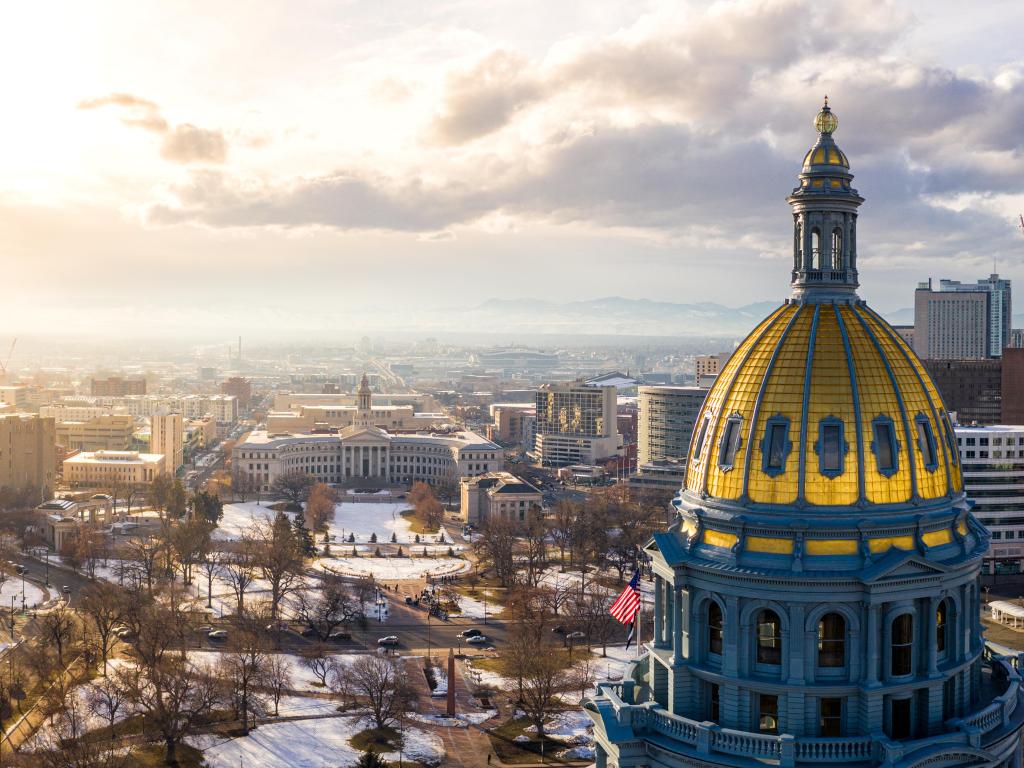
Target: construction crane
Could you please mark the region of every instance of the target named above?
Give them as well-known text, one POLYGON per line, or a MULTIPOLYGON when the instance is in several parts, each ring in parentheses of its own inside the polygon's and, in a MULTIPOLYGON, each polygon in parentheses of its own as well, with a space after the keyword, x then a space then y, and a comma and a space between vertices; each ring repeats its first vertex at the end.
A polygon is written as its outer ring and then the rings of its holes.
POLYGON ((9 348, 5 359, 0 360, 0 379, 6 378, 7 372, 7 365, 9 364, 14 352, 18 339, 17 337, 14 337, 9 348))

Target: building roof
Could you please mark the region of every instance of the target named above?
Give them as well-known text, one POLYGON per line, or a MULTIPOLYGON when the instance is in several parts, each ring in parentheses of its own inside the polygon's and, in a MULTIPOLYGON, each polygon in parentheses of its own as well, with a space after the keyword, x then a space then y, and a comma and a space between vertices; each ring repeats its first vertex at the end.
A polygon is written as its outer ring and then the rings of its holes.
POLYGON ((163 454, 141 453, 133 451, 108 451, 84 451, 65 459, 63 463, 84 464, 103 464, 114 465, 137 464, 155 463, 160 461, 164 458, 163 454))

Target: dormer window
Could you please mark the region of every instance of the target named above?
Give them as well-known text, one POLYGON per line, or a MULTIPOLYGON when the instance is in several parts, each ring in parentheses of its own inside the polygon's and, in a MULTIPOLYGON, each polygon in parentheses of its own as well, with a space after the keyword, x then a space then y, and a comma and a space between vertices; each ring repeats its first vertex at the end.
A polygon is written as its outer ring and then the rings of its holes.
POLYGON ((814 447, 819 459, 819 472, 826 477, 835 478, 842 474, 844 470, 845 456, 848 450, 848 445, 844 437, 844 424, 842 420, 832 415, 819 421, 819 438, 814 447))
POLYGON ((719 468, 723 471, 728 471, 732 469, 735 463, 736 456, 740 446, 741 436, 742 417, 737 414, 728 417, 724 426, 719 451, 719 468))
POLYGON ((871 448, 875 455, 878 471, 887 478, 892 476, 898 471, 898 454, 899 446, 895 433, 893 421, 890 417, 882 415, 875 418, 872 424, 874 438, 871 448))

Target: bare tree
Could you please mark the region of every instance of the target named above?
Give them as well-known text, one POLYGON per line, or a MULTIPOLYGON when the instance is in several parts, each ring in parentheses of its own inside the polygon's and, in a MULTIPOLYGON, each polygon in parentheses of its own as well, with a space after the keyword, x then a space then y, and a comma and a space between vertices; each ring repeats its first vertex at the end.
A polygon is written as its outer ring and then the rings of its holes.
POLYGON ((569 500, 560 500, 555 504, 553 512, 548 521, 549 532, 559 549, 559 562, 564 566, 566 549, 572 550, 570 546, 577 519, 580 515, 581 510, 580 505, 569 500))
POLYGON ((326 646, 321 642, 316 642, 302 653, 300 662, 302 666, 310 671, 317 679, 322 686, 327 687, 329 677, 333 667, 332 663, 333 659, 328 655, 326 646))
POLYGON ((502 586, 507 587, 513 584, 516 579, 515 549, 516 545, 516 530, 513 523, 503 518, 492 518, 486 522, 481 531, 481 536, 474 544, 478 554, 494 571, 502 586))
POLYGON ((102 581, 87 584, 81 591, 79 608, 81 613, 90 621, 95 633, 102 661, 102 675, 107 675, 107 662, 113 639, 113 632, 120 622, 126 607, 122 589, 111 583, 102 581))
POLYGON ((60 669, 64 668, 64 655, 74 644, 78 636, 78 625, 73 612, 65 603, 58 603, 54 608, 44 615, 40 623, 40 635, 45 643, 51 644, 57 656, 57 663, 60 669))
POLYGON ((204 519, 197 517, 193 517, 182 521, 171 529, 169 535, 169 544, 174 556, 175 561, 182 575, 183 584, 188 585, 192 583, 194 567, 201 562, 204 555, 211 545, 211 533, 214 527, 211 523, 204 519))
POLYGON ((300 470, 291 470, 280 475, 275 479, 271 487, 272 492, 287 499, 293 509, 301 508, 302 502, 306 500, 310 490, 315 483, 315 479, 310 475, 300 470))
POLYGON ((262 578, 269 582, 271 597, 270 606, 271 618, 277 618, 281 601, 288 594, 294 591, 301 582, 301 574, 303 563, 301 547, 290 522, 284 513, 279 511, 272 524, 257 524, 254 533, 256 555, 262 578))
POLYGON ((85 700, 90 713, 106 721, 109 727, 111 739, 115 737, 115 731, 119 713, 124 713, 126 704, 123 695, 123 678, 125 674, 125 668, 115 669, 113 674, 89 685, 86 692, 85 700))
POLYGON ((366 704, 378 728, 383 728, 408 708, 414 694, 405 674, 394 660, 376 655, 361 655, 352 663, 344 667, 341 673, 345 678, 348 689, 362 702, 366 704))
POLYGON ((211 544, 210 548, 203 554, 199 562, 199 566, 205 577, 207 585, 208 600, 207 607, 212 608, 212 584, 214 577, 220 573, 223 563, 222 553, 213 549, 211 544))
POLYGON ((321 640, 326 640, 334 630, 351 622, 365 622, 365 608, 359 593, 351 589, 341 577, 331 574, 323 577, 319 589, 307 589, 299 591, 297 602, 298 618, 321 640))
POLYGON ((243 735, 248 735, 250 715, 257 715, 263 712, 263 701, 257 690, 257 686, 266 676, 268 660, 267 640, 260 631, 260 618, 248 615, 237 616, 225 652, 220 655, 220 671, 223 679, 232 691, 232 698, 238 718, 241 722, 243 735))
POLYGON ((263 673, 262 684, 266 690, 273 704, 274 709, 273 713, 275 717, 279 715, 279 703, 284 694, 292 685, 291 668, 288 656, 281 654, 269 654, 263 673))
POLYGON ((329 485, 322 483, 316 483, 310 490, 305 510, 306 520, 309 529, 315 532, 320 532, 325 530, 328 522, 332 519, 337 501, 337 492, 329 485))
POLYGON ((130 559, 137 563, 146 587, 146 592, 152 596, 154 584, 157 574, 157 561, 164 548, 164 542, 155 537, 139 538, 130 538, 126 544, 130 559))
POLYGON ((248 534, 243 534, 240 540, 228 551, 223 554, 221 572, 236 597, 236 613, 242 614, 244 610, 245 594, 250 585, 257 579, 259 572, 259 564, 258 549, 252 537, 248 534))
POLYGON ((196 665, 175 655, 164 655, 155 664, 140 666, 140 674, 125 678, 124 698, 134 709, 144 714, 149 724, 160 734, 165 746, 165 763, 170 766, 178 765, 177 748, 183 738, 190 733, 201 720, 207 718, 220 696, 220 688, 212 669, 196 665))

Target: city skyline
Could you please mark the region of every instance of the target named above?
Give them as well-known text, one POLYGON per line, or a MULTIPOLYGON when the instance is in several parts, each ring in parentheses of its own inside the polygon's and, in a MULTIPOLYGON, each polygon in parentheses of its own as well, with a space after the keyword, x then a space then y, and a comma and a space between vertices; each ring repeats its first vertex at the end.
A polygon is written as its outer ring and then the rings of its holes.
POLYGON ((460 285, 476 286, 460 307, 496 298, 583 301, 610 296, 735 307, 770 299, 784 289, 783 263, 789 248, 782 191, 796 183, 794 158, 805 140, 808 116, 828 91, 840 120, 838 139, 858 159, 856 184, 870 199, 861 269, 866 297, 883 312, 912 306, 914 285, 929 276, 976 280, 999 258, 999 273, 1017 279, 1023 239, 1014 224, 1018 208, 1015 118, 1024 108, 1023 68, 1010 54, 1015 5, 997 2, 965 11, 950 3, 871 2, 852 11, 790 0, 784 2, 561 4, 556 12, 510 4, 305 4, 261 3, 242 16, 230 5, 68 4, 55 25, 49 8, 6 8, 1 60, 17 77, 6 92, 15 116, 0 126, 0 233, 9 293, 0 320, 11 333, 79 333, 204 336, 210 328, 307 334, 416 325, 444 314, 460 285))

